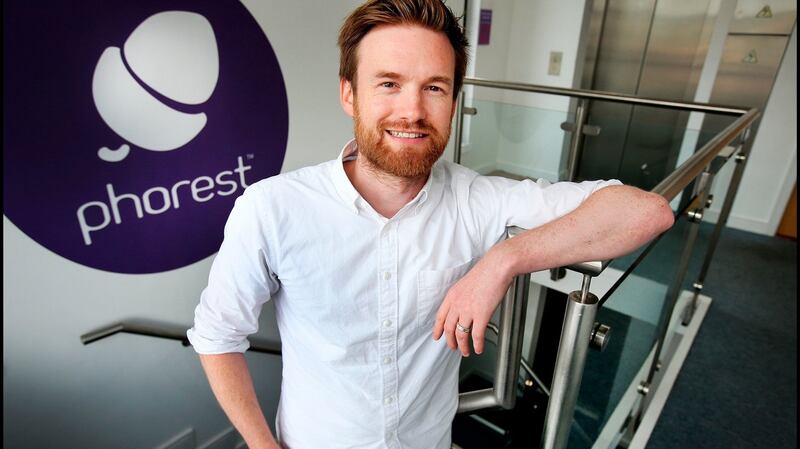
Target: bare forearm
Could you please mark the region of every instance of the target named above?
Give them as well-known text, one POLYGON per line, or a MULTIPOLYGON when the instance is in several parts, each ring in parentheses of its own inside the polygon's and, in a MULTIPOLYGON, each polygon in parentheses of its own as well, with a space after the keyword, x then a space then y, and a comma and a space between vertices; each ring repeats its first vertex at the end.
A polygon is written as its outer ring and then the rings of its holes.
POLYGON ((250 449, 281 449, 271 433, 257 399, 250 374, 243 353, 230 353, 216 355, 200 355, 200 359, 212 389, 219 403, 232 423, 242 436, 250 449))
POLYGON ((558 219, 539 227, 522 233, 495 246, 490 253, 492 258, 497 261, 505 272, 511 275, 538 271, 549 268, 587 261, 611 259, 628 253, 643 245, 670 227, 673 222, 673 213, 668 203, 663 197, 628 186, 611 186, 597 191, 574 211, 558 219))
POLYGON ((630 252, 662 233, 673 224, 673 214, 667 201, 662 197, 629 186, 610 186, 595 192, 574 211, 556 220, 498 243, 460 280, 448 292, 438 311, 433 330, 433 338, 437 340, 446 334, 447 344, 452 349, 459 348, 464 356, 468 356, 470 335, 476 353, 480 354, 483 350, 485 331, 491 316, 515 275, 586 261, 611 259, 630 252), (472 327, 471 333, 456 330, 457 325, 472 327))

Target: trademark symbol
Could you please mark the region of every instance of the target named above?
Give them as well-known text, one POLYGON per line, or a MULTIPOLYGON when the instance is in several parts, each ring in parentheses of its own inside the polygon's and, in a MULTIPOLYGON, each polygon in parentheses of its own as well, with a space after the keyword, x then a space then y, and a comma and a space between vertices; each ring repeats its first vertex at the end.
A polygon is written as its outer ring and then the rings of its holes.
POLYGON ((247 159, 254 159, 254 154, 251 153, 246 155, 247 159))

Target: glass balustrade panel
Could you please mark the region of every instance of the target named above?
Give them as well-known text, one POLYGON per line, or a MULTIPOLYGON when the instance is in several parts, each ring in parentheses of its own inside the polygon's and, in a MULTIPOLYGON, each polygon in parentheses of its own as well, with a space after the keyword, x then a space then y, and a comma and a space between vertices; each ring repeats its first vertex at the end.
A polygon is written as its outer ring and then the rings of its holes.
POLYGON ((574 121, 568 112, 569 98, 550 95, 506 91, 486 88, 475 88, 473 99, 466 106, 474 108, 475 115, 465 115, 462 128, 462 143, 460 163, 484 175, 502 176, 514 179, 546 179, 551 182, 562 180, 563 176, 559 174, 563 164, 562 157, 565 141, 569 141, 569 135, 561 127, 561 123, 574 121))
POLYGON ((687 219, 679 219, 674 226, 654 242, 630 255, 613 260, 602 274, 592 282, 591 290, 600 297, 603 303, 597 312, 596 322, 610 326, 609 341, 604 351, 590 350, 587 357, 574 417, 568 447, 572 449, 590 448, 600 439, 609 439, 617 435, 624 418, 634 406, 636 385, 646 378, 650 366, 648 361, 658 337, 658 326, 669 288, 675 276, 689 231, 687 219))

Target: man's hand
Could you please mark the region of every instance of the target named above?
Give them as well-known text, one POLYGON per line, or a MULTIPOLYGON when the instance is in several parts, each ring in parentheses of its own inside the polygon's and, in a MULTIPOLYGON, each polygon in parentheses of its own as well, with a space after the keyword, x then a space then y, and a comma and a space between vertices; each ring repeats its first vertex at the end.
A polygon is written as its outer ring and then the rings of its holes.
POLYGON ((502 262, 503 258, 499 254, 498 245, 487 253, 466 275, 451 287, 437 313, 433 331, 433 340, 438 340, 444 332, 448 347, 454 350, 458 348, 465 357, 470 355, 469 338, 471 333, 475 354, 483 353, 485 332, 491 316, 509 288, 514 275, 502 262), (470 333, 457 329, 457 324, 465 328, 471 328, 470 333))
POLYGON ((629 186, 609 186, 595 192, 573 211, 559 218, 500 242, 491 248, 475 267, 449 290, 437 314, 432 336, 437 341, 444 332, 450 349, 459 348, 464 356, 469 356, 469 331, 458 330, 470 328, 475 352, 482 353, 486 327, 492 314, 506 292, 514 276, 521 273, 531 273, 554 267, 565 266, 584 261, 612 259, 631 252, 671 227, 674 220, 673 213, 668 201, 660 195, 629 186))

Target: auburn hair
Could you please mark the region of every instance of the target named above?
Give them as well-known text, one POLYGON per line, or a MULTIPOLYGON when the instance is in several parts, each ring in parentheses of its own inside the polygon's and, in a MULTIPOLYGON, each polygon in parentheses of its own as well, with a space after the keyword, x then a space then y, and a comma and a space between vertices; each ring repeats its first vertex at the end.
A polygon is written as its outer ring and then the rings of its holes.
POLYGON ((442 0, 370 0, 359 7, 349 15, 341 27, 338 39, 338 45, 340 49, 340 58, 339 77, 350 82, 355 91, 356 77, 358 61, 357 52, 360 42, 372 28, 382 25, 416 25, 434 31, 444 33, 453 47, 455 55, 455 65, 453 98, 455 99, 462 87, 466 69, 468 42, 456 17, 442 0))

